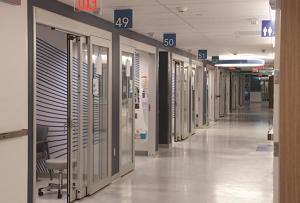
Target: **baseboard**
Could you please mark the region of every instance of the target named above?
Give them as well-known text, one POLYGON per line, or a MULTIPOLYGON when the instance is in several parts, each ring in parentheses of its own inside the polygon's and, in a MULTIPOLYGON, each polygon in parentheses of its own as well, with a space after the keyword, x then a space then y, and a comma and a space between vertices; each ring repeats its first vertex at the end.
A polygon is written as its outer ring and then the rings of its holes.
POLYGON ((112 183, 119 179, 120 177, 120 173, 117 173, 111 177, 111 183, 112 183))
POLYGON ((148 151, 135 151, 135 155, 138 156, 148 156, 148 151))
POLYGON ((159 144, 159 148, 172 148, 172 143, 168 144, 159 144))

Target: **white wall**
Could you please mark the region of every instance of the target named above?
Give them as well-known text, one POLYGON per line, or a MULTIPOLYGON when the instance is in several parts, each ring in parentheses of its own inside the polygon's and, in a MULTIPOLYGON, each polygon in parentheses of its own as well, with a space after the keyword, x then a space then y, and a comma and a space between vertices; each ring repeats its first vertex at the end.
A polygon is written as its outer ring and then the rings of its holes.
MULTIPOLYGON (((27 0, 22 0, 22 5, 17 6, 5 3, 0 0, 0 25, 1 29, 0 34, 0 42, 1 46, 0 53, 1 66, 0 71, 0 93, 1 97, 0 102, 0 133, 14 131, 28 128, 28 71, 27 38, 27 0)), ((27 202, 27 179, 28 157, 28 136, 21 137, 0 141, 0 189, 1 202, 20 203, 27 202)))
POLYGON ((261 102, 261 92, 250 92, 250 102, 261 102))

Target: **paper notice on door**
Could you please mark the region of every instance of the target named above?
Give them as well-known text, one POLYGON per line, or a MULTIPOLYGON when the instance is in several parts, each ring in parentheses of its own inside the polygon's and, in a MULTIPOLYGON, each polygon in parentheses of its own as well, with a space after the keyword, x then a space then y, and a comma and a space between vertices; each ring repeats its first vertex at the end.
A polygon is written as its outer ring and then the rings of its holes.
POLYGON ((131 73, 130 75, 130 62, 128 58, 126 61, 126 76, 129 77, 130 77, 131 73))
POLYGON ((99 79, 93 79, 93 95, 99 95, 99 79))
POLYGON ((95 65, 96 73, 100 75, 102 75, 102 55, 99 55, 99 52, 98 55, 96 58, 95 65))

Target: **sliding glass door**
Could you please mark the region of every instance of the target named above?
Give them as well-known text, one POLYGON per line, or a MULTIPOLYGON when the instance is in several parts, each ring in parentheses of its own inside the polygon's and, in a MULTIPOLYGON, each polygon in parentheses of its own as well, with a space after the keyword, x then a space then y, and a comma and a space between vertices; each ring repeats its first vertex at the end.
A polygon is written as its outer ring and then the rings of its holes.
POLYGON ((90 51, 91 55, 90 62, 91 65, 89 71, 90 83, 91 89, 90 93, 89 110, 90 113, 89 118, 90 137, 89 148, 89 174, 88 195, 92 194, 107 185, 111 182, 111 116, 111 96, 109 83, 111 74, 110 66, 111 48, 110 50, 111 43, 110 41, 95 37, 90 37, 90 51))
POLYGON ((134 153, 135 151, 134 129, 135 131, 134 109, 135 111, 134 105, 135 97, 133 85, 134 83, 134 62, 135 48, 124 45, 121 44, 120 61, 121 62, 120 67, 121 72, 120 77, 120 122, 120 172, 121 176, 125 174, 134 169, 135 165, 134 153))

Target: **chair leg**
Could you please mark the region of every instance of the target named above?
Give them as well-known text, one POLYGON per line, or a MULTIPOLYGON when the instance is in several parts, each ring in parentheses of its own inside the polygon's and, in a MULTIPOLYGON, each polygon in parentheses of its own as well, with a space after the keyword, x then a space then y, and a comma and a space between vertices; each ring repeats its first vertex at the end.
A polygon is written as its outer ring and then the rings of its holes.
POLYGON ((59 179, 58 194, 58 199, 61 199, 62 197, 61 191, 63 186, 63 171, 59 171, 59 179))
POLYGON ((50 174, 50 180, 53 180, 53 176, 52 169, 48 169, 50 174))

